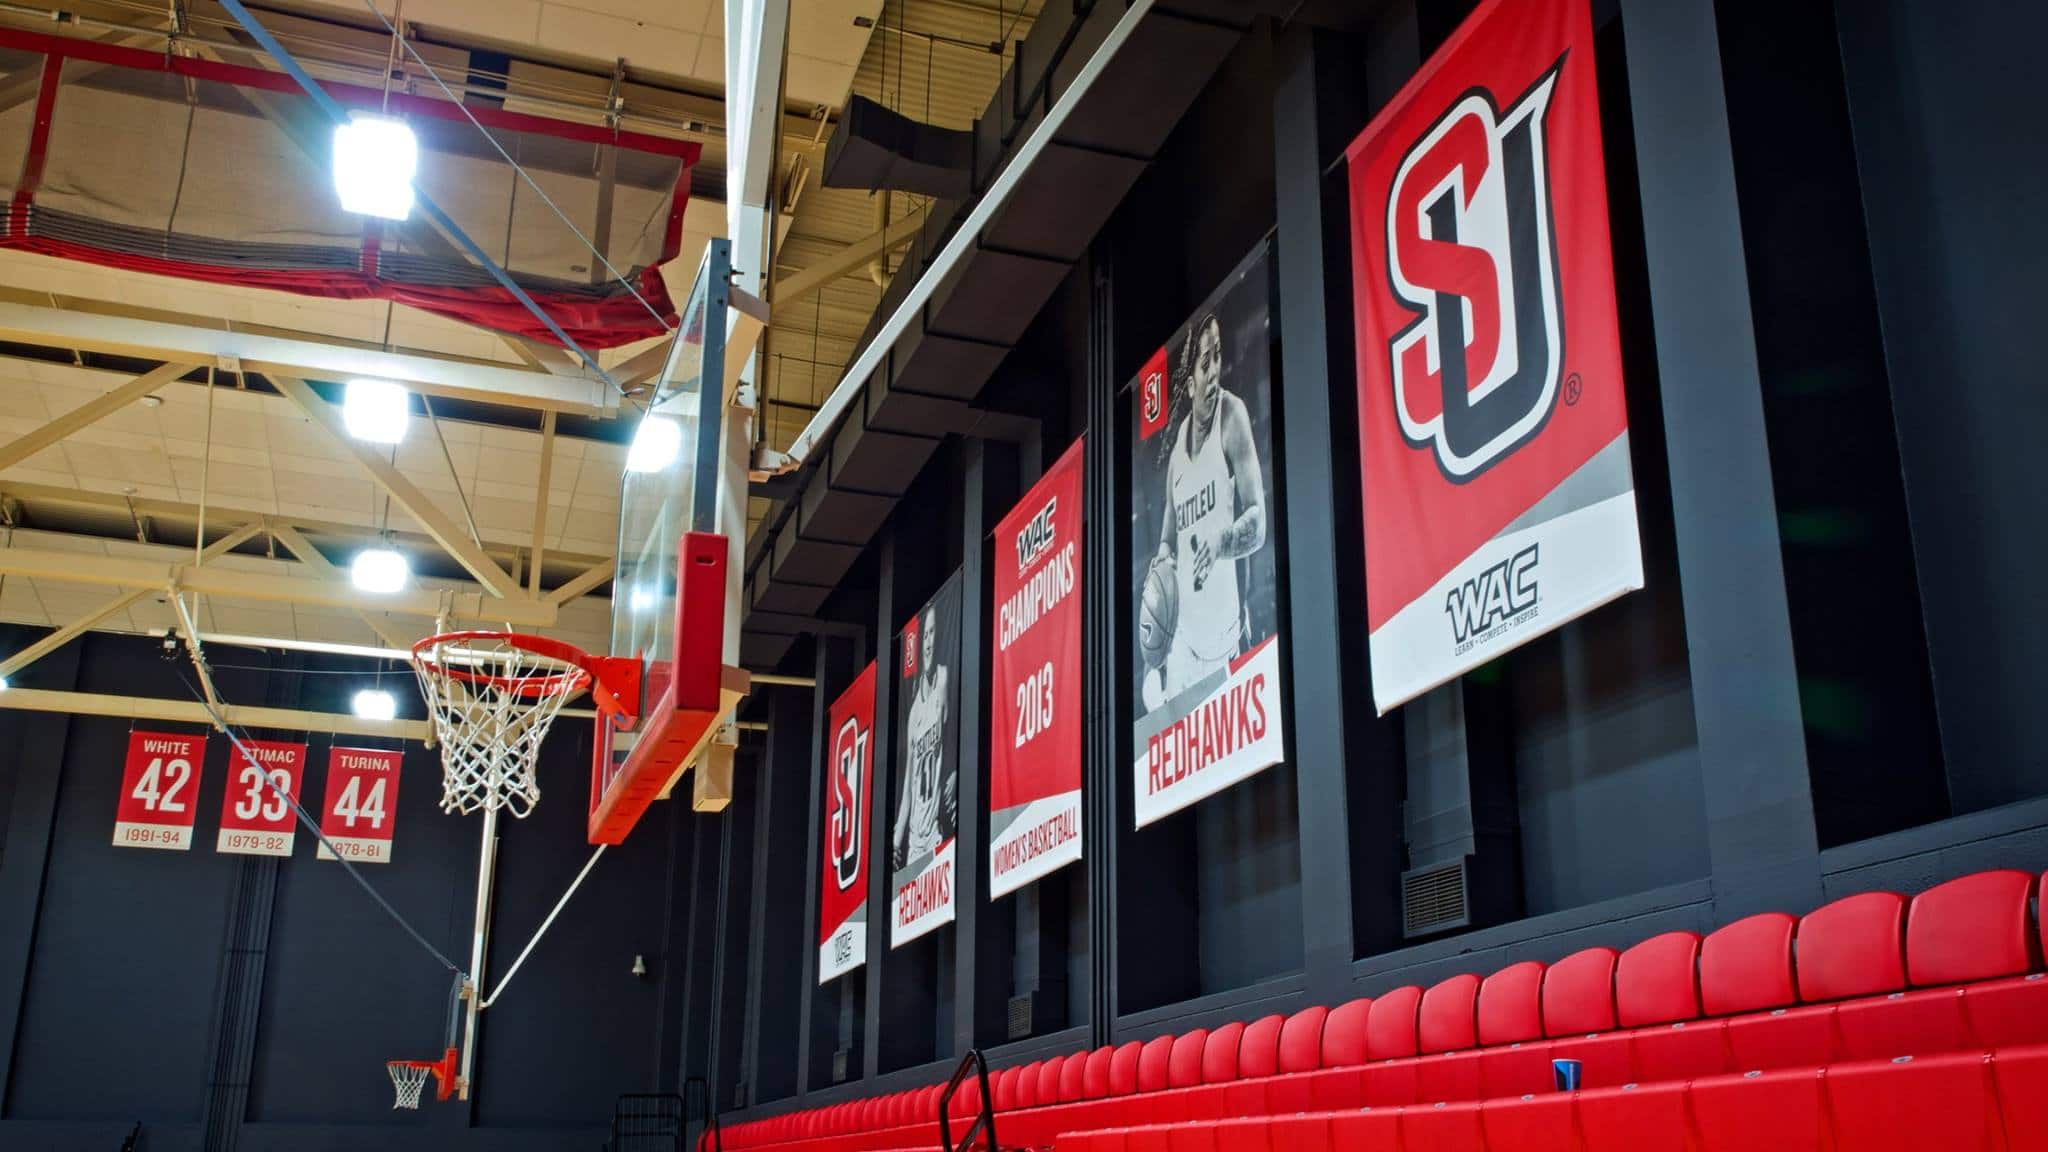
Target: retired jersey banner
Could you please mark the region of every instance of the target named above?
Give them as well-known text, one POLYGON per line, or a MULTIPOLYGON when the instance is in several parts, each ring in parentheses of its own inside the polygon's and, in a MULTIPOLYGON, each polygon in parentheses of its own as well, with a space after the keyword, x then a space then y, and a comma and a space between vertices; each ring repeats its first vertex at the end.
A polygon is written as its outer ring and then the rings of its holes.
POLYGON ((1382 713, 1643 584, 1617 325, 1589 0, 1486 0, 1348 148, 1371 667, 1375 703, 1382 713))
POLYGON ((961 576, 957 573, 907 622, 897 637, 900 675, 897 697, 899 734, 894 814, 890 844, 892 908, 890 947, 900 946, 955 920, 954 879, 958 768, 958 682, 955 674, 960 652, 961 576))
POLYGON ((869 798, 871 794, 872 746, 876 668, 871 662, 829 708, 822 828, 818 982, 822 984, 864 965, 867 951, 869 798))
POLYGON ((401 751, 339 747, 330 748, 320 826, 325 841, 315 850, 317 859, 343 858, 359 863, 388 863, 391 858, 403 755, 401 751))
POLYGON ((207 743, 207 735, 139 731, 131 731, 123 771, 123 783, 117 809, 114 846, 189 851, 196 819, 196 802, 207 743))
POLYGON ((218 853, 290 857, 296 842, 297 818, 294 807, 298 802, 305 773, 306 744, 255 740, 231 741, 229 770, 216 846, 218 853))
POLYGON ((1263 242, 1145 364, 1133 386, 1132 531, 1134 635, 1134 821, 1142 827, 1279 763, 1287 753, 1280 698, 1282 669, 1272 507, 1270 291, 1268 248, 1263 242))
POLYGON ((989 816, 991 897, 1000 897, 1082 858, 1082 534, 1084 441, 1076 441, 996 528, 993 585, 995 604, 991 684, 989 816))

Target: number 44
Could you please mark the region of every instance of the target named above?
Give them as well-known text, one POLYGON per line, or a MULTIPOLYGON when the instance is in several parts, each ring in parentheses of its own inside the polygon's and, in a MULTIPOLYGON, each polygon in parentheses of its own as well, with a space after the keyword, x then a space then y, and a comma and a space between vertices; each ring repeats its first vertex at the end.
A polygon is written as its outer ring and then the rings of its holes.
POLYGON ((381 830, 385 817, 385 802, 386 782, 383 778, 375 780, 365 795, 360 787, 364 779, 358 776, 348 779, 335 805, 335 812, 350 829, 354 829, 359 819, 368 821, 372 828, 381 830))

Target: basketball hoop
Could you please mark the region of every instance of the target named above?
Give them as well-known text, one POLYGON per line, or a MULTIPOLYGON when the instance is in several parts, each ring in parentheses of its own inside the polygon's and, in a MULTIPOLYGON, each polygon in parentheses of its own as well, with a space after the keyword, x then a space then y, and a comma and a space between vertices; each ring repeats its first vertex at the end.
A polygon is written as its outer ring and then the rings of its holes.
POLYGON ((592 685, 591 659, 575 646, 542 637, 512 633, 469 631, 432 636, 413 646, 412 661, 441 750, 443 773, 442 811, 463 814, 504 809, 520 819, 529 814, 541 795, 534 770, 540 748, 551 723, 567 701, 592 685))
POLYGON ((394 1109, 417 1110, 421 1103, 424 1087, 430 1075, 437 1081, 436 1100, 446 1101, 455 1091, 457 1051, 452 1047, 445 1051, 441 1060, 434 1062, 395 1060, 387 1062, 387 1069, 395 1091, 394 1109))

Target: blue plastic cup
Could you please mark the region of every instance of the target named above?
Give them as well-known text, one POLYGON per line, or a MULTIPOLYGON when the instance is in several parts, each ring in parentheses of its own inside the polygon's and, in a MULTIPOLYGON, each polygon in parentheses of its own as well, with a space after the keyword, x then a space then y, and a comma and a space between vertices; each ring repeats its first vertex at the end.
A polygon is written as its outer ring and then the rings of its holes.
POLYGON ((1571 1059, 1553 1059, 1552 1064, 1555 1089, 1560 1092, 1575 1091, 1580 1088, 1581 1082, 1582 1065, 1580 1061, 1571 1059))

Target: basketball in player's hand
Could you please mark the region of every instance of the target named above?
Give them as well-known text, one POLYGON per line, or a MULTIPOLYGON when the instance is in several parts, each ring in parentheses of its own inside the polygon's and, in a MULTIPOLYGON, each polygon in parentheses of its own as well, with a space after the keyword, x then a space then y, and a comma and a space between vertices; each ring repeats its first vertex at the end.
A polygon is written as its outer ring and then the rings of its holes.
POLYGON ((1178 600, 1175 562, 1169 555, 1154 560, 1147 573, 1141 592, 1139 610, 1140 643, 1143 656, 1148 666, 1156 666, 1163 661, 1177 626, 1178 600))

